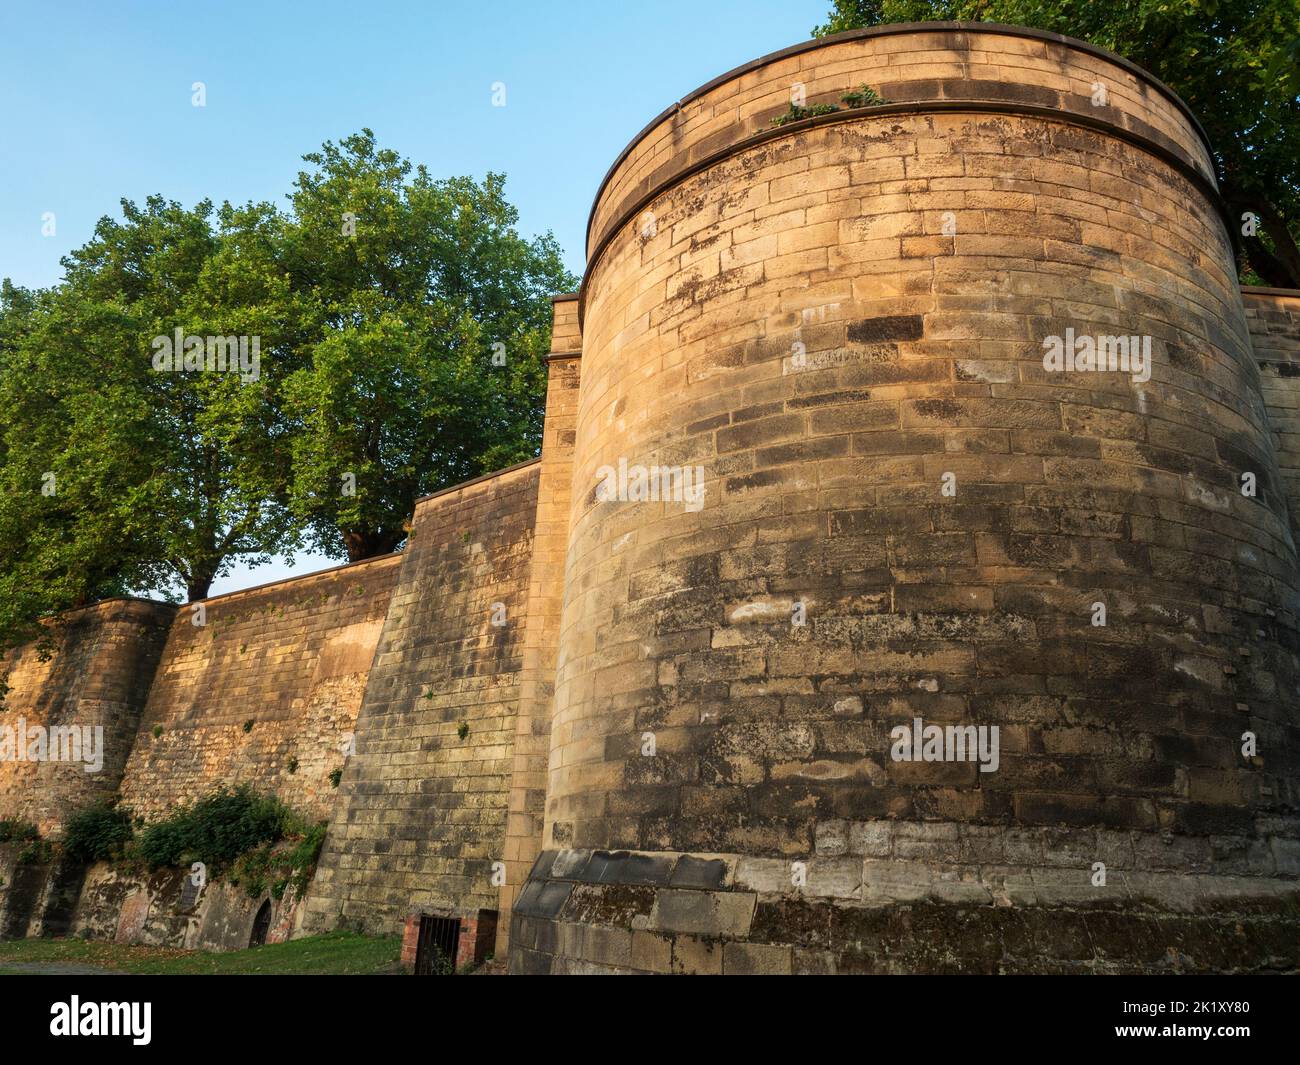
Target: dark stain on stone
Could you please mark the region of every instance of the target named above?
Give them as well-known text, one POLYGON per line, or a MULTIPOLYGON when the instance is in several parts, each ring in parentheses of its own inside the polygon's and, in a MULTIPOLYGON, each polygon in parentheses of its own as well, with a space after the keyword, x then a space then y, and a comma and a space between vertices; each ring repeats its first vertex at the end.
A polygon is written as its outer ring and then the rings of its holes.
POLYGON ((897 315, 863 319, 849 324, 847 328, 847 338, 850 342, 871 343, 886 341, 912 341, 920 339, 923 333, 923 318, 919 315, 897 315))
POLYGON ((914 408, 918 414, 926 418, 947 419, 957 418, 962 414, 964 409, 961 403, 954 400, 944 399, 928 399, 916 401, 914 408))

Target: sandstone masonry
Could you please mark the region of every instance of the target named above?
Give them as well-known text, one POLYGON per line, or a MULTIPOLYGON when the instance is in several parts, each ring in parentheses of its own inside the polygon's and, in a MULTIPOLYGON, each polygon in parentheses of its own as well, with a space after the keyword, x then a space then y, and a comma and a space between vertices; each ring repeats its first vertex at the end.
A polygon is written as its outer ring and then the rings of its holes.
MULTIPOLYGON (((91 783, 58 766, 0 765, 0 816, 36 819, 49 835, 89 796, 115 794, 148 817, 224 783, 249 782, 329 821, 327 841, 307 896, 275 906, 276 936, 347 926, 402 935, 412 963, 423 917, 460 919, 459 963, 495 952, 523 973, 1129 972, 1300 971, 1300 569, 1300 292, 1240 288, 1209 147, 1197 120, 1169 90, 1123 59, 1077 41, 1013 27, 932 23, 853 32, 792 47, 724 74, 655 118, 613 164, 593 205, 582 291, 556 298, 543 447, 537 459, 417 501, 410 540, 402 554, 208 601, 206 629, 165 603, 109 602, 68 617, 49 663, 24 648, 10 658, 9 715, 106 722, 116 737, 102 780, 91 783), (1048 368, 1043 341, 1068 335, 1150 338, 1150 376, 1048 368), (939 727, 997 729, 997 770, 970 761, 891 758, 892 731, 919 719, 939 727), (704 505, 599 497, 600 470, 703 468, 704 505), (797 83, 813 105, 866 84, 887 103, 773 126, 797 83)), ((241 945, 259 903, 218 892, 198 911, 174 877, 135 882, 99 869, 22 873, 0 903, 6 935, 69 927, 126 940, 241 945)))

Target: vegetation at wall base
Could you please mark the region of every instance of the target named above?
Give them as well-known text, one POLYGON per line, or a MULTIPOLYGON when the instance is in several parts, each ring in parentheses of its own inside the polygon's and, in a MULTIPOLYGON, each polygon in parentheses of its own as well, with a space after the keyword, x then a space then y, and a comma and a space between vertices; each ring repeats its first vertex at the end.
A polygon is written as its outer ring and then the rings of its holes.
POLYGON ((308 886, 325 839, 327 824, 324 821, 274 842, 264 843, 242 854, 235 860, 230 877, 232 883, 242 886, 250 897, 257 898, 268 891, 275 900, 282 899, 288 888, 292 887, 295 897, 302 898, 308 886))
POLYGON ((0 820, 0 843, 19 842, 25 842, 37 840, 40 836, 37 826, 29 822, 15 819, 0 820))
MULTIPOLYGON (((245 786, 232 789, 221 787, 197 802, 180 806, 163 819, 147 824, 113 801, 98 800, 68 815, 62 839, 53 847, 78 863, 113 862, 128 870, 187 869, 195 862, 203 862, 211 879, 228 878, 256 899, 268 891, 278 901, 291 886, 299 898, 305 893, 325 839, 327 822, 310 822, 274 796, 260 796, 245 786)), ((0 842, 19 841, 42 842, 33 824, 0 821, 0 842)))
POLYGON ((151 869, 163 867, 186 867, 196 861, 204 863, 210 877, 219 877, 241 855, 263 844, 276 842, 295 827, 296 818, 292 811, 275 797, 258 795, 245 785, 232 789, 220 787, 210 795, 191 804, 181 806, 164 819, 150 823, 137 836, 131 852, 151 869))
POLYGON ((61 842, 64 853, 74 860, 85 863, 121 860, 127 846, 133 838, 132 814, 111 802, 103 800, 75 811, 66 818, 61 842))
POLYGON ((37 838, 25 843, 16 856, 16 865, 41 865, 52 861, 57 852, 55 844, 50 841, 37 838))

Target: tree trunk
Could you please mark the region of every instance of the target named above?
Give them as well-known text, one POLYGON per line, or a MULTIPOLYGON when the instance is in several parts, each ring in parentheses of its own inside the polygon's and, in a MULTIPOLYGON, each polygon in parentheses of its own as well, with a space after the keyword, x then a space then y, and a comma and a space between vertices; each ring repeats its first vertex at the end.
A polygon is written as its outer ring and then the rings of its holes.
POLYGON ((193 602, 207 598, 214 577, 211 571, 202 573, 196 573, 187 584, 187 597, 189 602, 193 602))
POLYGON ((392 552, 400 544, 407 534, 405 530, 390 531, 384 530, 377 531, 350 529, 344 529, 342 533, 350 562, 355 562, 392 552))
POLYGON ((1232 176, 1225 178, 1225 197, 1235 226, 1245 212, 1251 212, 1257 217, 1260 228, 1272 238, 1274 250, 1270 251, 1258 236, 1247 236, 1238 229, 1232 234, 1245 253, 1250 267, 1269 286, 1284 288, 1300 288, 1300 251, 1290 233, 1285 220, 1271 203, 1263 198, 1233 187, 1232 176))

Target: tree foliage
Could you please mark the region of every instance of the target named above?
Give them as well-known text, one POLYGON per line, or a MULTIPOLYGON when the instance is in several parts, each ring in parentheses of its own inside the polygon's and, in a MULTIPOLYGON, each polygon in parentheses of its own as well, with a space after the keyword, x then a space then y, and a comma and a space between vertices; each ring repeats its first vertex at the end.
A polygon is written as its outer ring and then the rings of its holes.
POLYGON ((369 130, 305 157, 316 169, 299 173, 292 199, 292 220, 286 234, 286 259, 295 290, 314 303, 316 329, 306 340, 285 389, 293 436, 292 505, 322 551, 355 559, 389 551, 404 540, 412 499, 533 455, 540 439, 545 373, 542 357, 550 342, 550 296, 575 286, 550 235, 526 242, 516 231, 517 212, 504 198, 504 177, 490 173, 482 185, 464 177, 437 181, 391 151, 378 149, 369 130))
POLYGON ((1178 93, 1202 122, 1216 151, 1222 193, 1234 220, 1249 212, 1259 219, 1259 231, 1251 236, 1234 229, 1243 281, 1300 288, 1300 38, 1300 0, 1132 0, 1117 5, 1091 0, 836 0, 826 22, 812 31, 818 36, 879 24, 934 20, 981 21, 1033 27, 1072 36, 1109 49, 1150 71, 1178 93))
POLYGON ((0 286, 0 647, 30 638, 57 611, 111 595, 183 592, 196 600, 238 560, 254 566, 309 542, 331 557, 362 559, 401 546, 415 497, 535 454, 539 444, 552 294, 575 286, 551 235, 524 240, 500 176, 435 180, 363 131, 308 155, 283 211, 266 203, 183 206, 159 196, 121 203, 121 217, 100 219, 91 240, 63 260, 64 279, 49 291, 0 286), (242 338, 244 361, 224 370, 210 360, 228 355, 221 338, 242 338))

